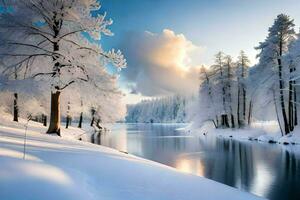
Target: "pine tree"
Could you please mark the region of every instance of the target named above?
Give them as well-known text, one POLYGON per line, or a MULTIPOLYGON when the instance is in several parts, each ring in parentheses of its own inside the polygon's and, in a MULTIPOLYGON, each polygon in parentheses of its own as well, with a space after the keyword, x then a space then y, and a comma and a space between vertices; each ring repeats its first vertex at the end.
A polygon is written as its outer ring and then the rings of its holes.
POLYGON ((258 56, 260 58, 260 62, 265 63, 270 63, 277 72, 278 76, 278 80, 279 86, 278 85, 279 94, 279 98, 281 110, 282 117, 284 125, 284 131, 286 135, 291 131, 290 126, 290 120, 287 114, 286 110, 284 90, 286 81, 284 75, 284 71, 289 70, 288 66, 285 66, 282 59, 284 55, 288 50, 288 47, 290 43, 295 37, 294 24, 290 17, 284 14, 278 15, 269 31, 269 33, 265 41, 260 44, 256 49, 262 50, 258 56))

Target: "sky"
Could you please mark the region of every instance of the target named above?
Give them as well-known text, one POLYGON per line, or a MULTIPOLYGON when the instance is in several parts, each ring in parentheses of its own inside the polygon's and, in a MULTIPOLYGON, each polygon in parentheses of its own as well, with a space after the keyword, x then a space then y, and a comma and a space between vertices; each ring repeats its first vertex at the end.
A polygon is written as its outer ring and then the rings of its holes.
POLYGON ((198 87, 198 76, 197 69, 203 65, 210 66, 214 61, 214 55, 220 50, 236 59, 240 50, 246 51, 253 65, 257 62, 256 57, 257 51, 253 48, 264 40, 271 25, 278 14, 283 13, 290 15, 295 21, 297 31, 299 30, 300 20, 300 0, 294 0, 172 0, 100 0, 102 5, 101 12, 107 12, 107 17, 113 19, 114 23, 110 28, 115 35, 111 37, 103 37, 102 42, 103 48, 108 50, 112 48, 121 49, 127 60, 127 68, 121 71, 120 86, 126 94, 125 102, 130 104, 138 102, 143 99, 152 98, 176 94, 188 94, 196 91, 198 87))

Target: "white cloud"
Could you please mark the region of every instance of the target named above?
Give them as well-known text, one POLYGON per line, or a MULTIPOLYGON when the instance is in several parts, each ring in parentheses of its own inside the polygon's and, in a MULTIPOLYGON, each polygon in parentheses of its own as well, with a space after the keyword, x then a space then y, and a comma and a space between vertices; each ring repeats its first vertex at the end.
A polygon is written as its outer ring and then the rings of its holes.
POLYGON ((134 91, 146 96, 156 96, 174 94, 174 93, 178 94, 190 93, 196 91, 198 87, 198 68, 192 61, 193 54, 194 55, 200 56, 202 49, 191 42, 182 34, 175 34, 172 30, 166 29, 161 33, 157 34, 149 32, 139 33, 131 33, 127 35, 122 43, 122 48, 127 59, 128 63, 128 68, 123 73, 128 81, 132 83, 134 91))

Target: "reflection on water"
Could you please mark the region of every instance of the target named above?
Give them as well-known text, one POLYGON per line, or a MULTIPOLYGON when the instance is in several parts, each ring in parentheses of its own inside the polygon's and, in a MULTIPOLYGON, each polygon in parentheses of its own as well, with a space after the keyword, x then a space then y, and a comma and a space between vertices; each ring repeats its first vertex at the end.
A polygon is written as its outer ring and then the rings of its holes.
POLYGON ((300 198, 300 155, 295 153, 296 149, 300 153, 300 145, 290 146, 289 152, 278 145, 264 144, 252 142, 241 142, 220 138, 216 138, 210 135, 197 137, 178 132, 174 129, 184 126, 182 125, 142 124, 117 124, 110 133, 94 134, 91 140, 94 143, 100 144, 168 165, 174 167, 183 172, 190 173, 208 178, 267 198, 276 200, 287 199, 295 200, 300 198))
POLYGON ((183 159, 178 158, 180 159, 177 159, 174 167, 181 171, 187 173, 191 173, 200 176, 204 176, 204 167, 206 167, 202 164, 201 160, 197 160, 183 159))

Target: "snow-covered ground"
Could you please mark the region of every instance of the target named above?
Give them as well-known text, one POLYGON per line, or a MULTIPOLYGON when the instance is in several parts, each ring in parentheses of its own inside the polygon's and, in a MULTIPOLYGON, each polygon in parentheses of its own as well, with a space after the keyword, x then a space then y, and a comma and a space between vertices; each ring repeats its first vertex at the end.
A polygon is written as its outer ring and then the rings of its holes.
POLYGON ((260 198, 250 194, 242 192, 228 186, 197 176, 182 173, 172 168, 150 161, 133 156, 125 154, 109 148, 95 145, 73 139, 83 134, 81 130, 74 128, 68 130, 62 129, 63 138, 42 134, 47 130, 39 124, 34 122, 30 122, 27 130, 26 153, 25 160, 23 159, 24 137, 24 124, 27 122, 23 120, 19 123, 11 122, 11 118, 5 118, 1 115, 0 120, 0 199, 11 200, 29 199, 28 200, 54 199, 58 200, 63 199, 82 199, 87 200, 92 199, 115 200, 164 200, 213 199, 217 200, 222 199, 260 199, 260 198))
POLYGON ((280 130, 277 123, 273 121, 267 122, 258 122, 254 123, 249 127, 242 129, 215 129, 211 123, 205 124, 204 126, 198 127, 192 124, 186 127, 183 131, 188 132, 194 135, 213 134, 219 137, 231 138, 239 140, 250 140, 264 142, 281 144, 282 145, 292 144, 293 145, 300 145, 300 128, 296 127, 293 133, 289 134, 285 136, 282 136, 280 130))

